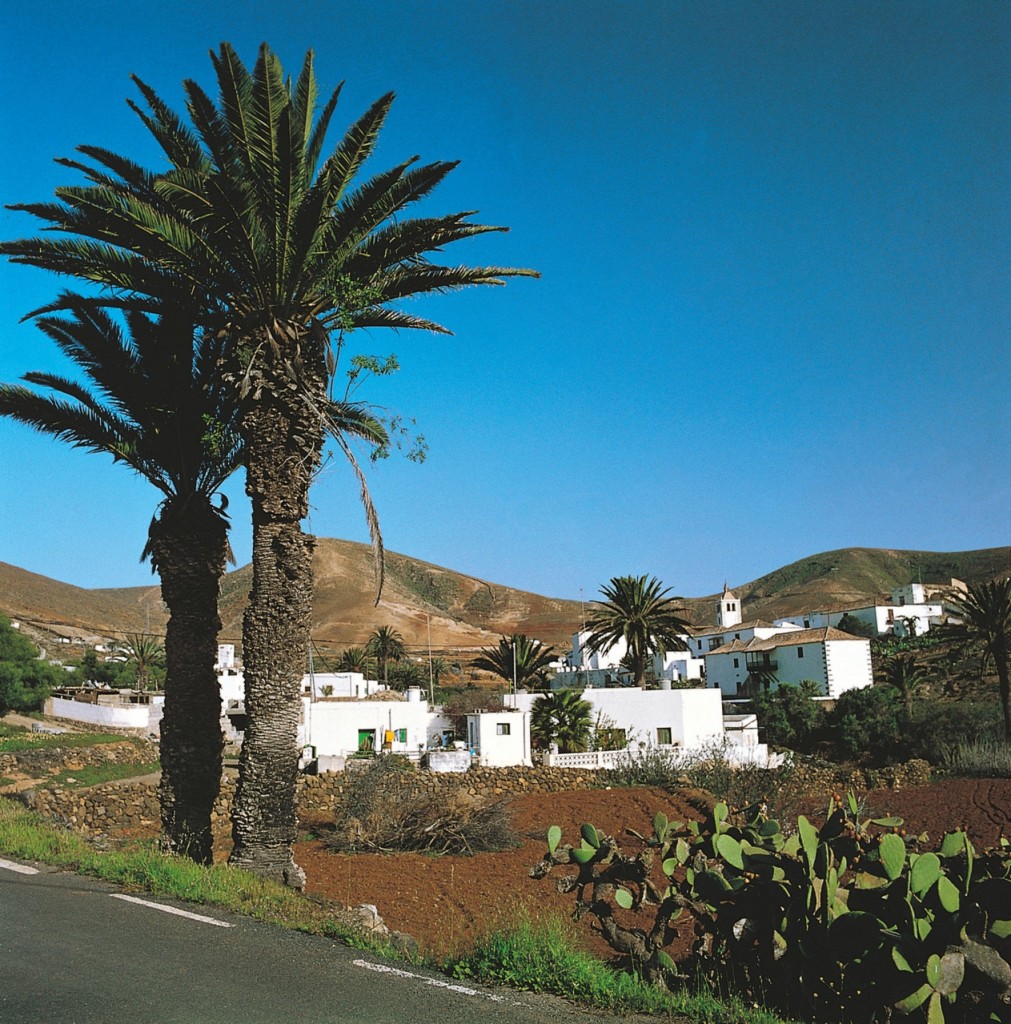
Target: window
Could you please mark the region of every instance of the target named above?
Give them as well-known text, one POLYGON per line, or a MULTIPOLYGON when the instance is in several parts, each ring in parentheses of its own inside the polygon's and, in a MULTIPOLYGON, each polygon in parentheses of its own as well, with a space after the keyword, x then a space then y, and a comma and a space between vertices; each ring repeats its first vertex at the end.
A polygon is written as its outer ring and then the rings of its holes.
POLYGON ((804 619, 804 628, 810 628, 810 620, 808 619, 804 619))
POLYGON ((511 723, 496 723, 496 734, 500 736, 507 736, 511 734, 511 723))
POLYGON ((733 660, 733 666, 735 669, 739 668, 739 658, 735 657, 733 660))
POLYGON ((407 728, 402 728, 395 731, 395 741, 402 743, 407 743, 407 728))
POLYGON ((739 632, 734 634, 735 638, 735 639, 740 640, 740 634, 739 632))
POLYGON ((376 735, 374 729, 358 729, 358 750, 361 752, 370 752, 375 750, 376 744, 376 735))
POLYGON ((797 649, 797 655, 798 659, 802 659, 804 656, 804 648, 799 646, 797 649))
POLYGON ((657 742, 661 745, 671 745, 672 741, 672 729, 669 727, 659 727, 657 730, 657 742))

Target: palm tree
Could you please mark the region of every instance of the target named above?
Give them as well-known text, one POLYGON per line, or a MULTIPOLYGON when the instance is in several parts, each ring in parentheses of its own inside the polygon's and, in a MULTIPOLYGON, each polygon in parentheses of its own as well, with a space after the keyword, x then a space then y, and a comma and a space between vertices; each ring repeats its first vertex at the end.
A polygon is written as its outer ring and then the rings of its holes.
POLYGON ((126 655, 127 662, 136 665, 137 689, 143 692, 147 689, 152 668, 163 667, 165 663, 165 648, 156 636, 144 633, 127 633, 119 649, 126 655))
MULTIPOLYGON (((57 189, 57 202, 19 206, 69 237, 49 235, 0 244, 14 260, 76 275, 112 288, 124 301, 199 302, 206 324, 228 339, 221 371, 240 401, 240 432, 245 446, 246 488, 253 507, 253 585, 242 629, 248 721, 233 812, 233 862, 299 887, 305 878, 293 859, 300 679, 310 638, 313 540, 300 526, 308 511, 308 493, 330 422, 327 399, 347 330, 386 327, 445 331, 437 323, 394 307, 404 297, 485 284, 503 284, 506 277, 534 274, 517 268, 442 266, 427 257, 453 242, 503 228, 474 224, 467 213, 409 219, 404 212, 431 192, 456 165, 444 162, 417 165, 414 157, 357 185, 355 180, 375 145, 394 97, 387 93, 354 122, 329 156, 321 160, 325 138, 341 90, 334 91, 317 115, 317 84, 310 52, 295 83, 285 79, 280 61, 264 43, 251 73, 226 42, 212 56, 219 92, 217 104, 192 80, 184 82, 190 125, 172 111, 147 84, 134 77, 148 109, 134 108, 167 156, 171 169, 158 176, 115 154, 88 146, 80 150, 90 162, 65 161, 88 176, 88 186, 57 189)), ((367 492, 363 490, 375 547, 382 550, 367 492)), ((358 471, 345 438, 337 440, 358 471)))
MULTIPOLYGON (((216 493, 239 463, 240 443, 234 428, 234 408, 220 388, 214 370, 221 348, 213 338, 196 338, 191 326, 168 317, 155 321, 136 311, 125 314, 125 330, 104 310, 78 297, 67 296, 64 303, 74 311, 71 318, 49 317, 36 321, 81 371, 85 384, 44 373, 27 373, 23 379, 36 388, 0 384, 0 413, 77 447, 110 455, 152 483, 164 496, 151 523, 144 553, 160 576, 162 596, 170 612, 165 639, 166 677, 160 751, 162 771, 159 789, 164 846, 210 864, 212 847, 210 815, 220 787, 222 744, 220 695, 216 672, 219 584, 229 556, 225 503, 216 493)), ((133 646, 142 687, 152 638, 138 638, 133 646)))
POLYGON ((368 655, 362 647, 351 646, 343 651, 337 663, 337 670, 343 672, 366 672, 368 661, 368 655))
POLYGON ((560 690, 540 695, 531 707, 531 739, 537 748, 546 749, 556 742, 561 753, 584 752, 588 748, 592 726, 592 708, 589 702, 583 699, 580 692, 575 690, 560 690))
POLYGON ((898 690, 907 714, 911 711, 914 698, 929 685, 929 676, 924 668, 914 656, 896 656, 887 660, 883 668, 883 678, 885 683, 898 690))
POLYGON ((963 622, 950 628, 952 633, 964 641, 981 647, 983 664, 992 659, 997 674, 1003 714, 1005 738, 1011 741, 1011 687, 1009 683, 1008 659, 1011 648, 1011 577, 969 586, 966 596, 955 603, 956 613, 963 622))
POLYGON ((691 625, 678 614, 684 610, 674 604, 679 598, 665 596, 670 592, 655 578, 624 576, 614 578, 600 589, 605 600, 598 603, 588 622, 590 633, 584 645, 588 650, 598 652, 607 650, 622 640, 627 644, 626 662, 633 675, 633 684, 640 687, 644 684, 647 665, 651 656, 674 650, 686 650, 687 646, 682 637, 691 625))
POLYGON ((556 653, 553 648, 522 634, 514 634, 510 637, 502 636, 496 647, 482 649, 481 655, 474 660, 473 667, 494 673, 504 679, 512 686, 514 682, 518 688, 531 683, 543 685, 546 678, 549 664, 555 659, 556 653))
POLYGON ((365 649, 367 655, 376 659, 377 663, 377 672, 382 675, 384 685, 388 685, 388 668, 391 661, 397 662, 407 658, 407 651, 406 644, 402 635, 392 627, 384 625, 377 628, 368 638, 365 649))

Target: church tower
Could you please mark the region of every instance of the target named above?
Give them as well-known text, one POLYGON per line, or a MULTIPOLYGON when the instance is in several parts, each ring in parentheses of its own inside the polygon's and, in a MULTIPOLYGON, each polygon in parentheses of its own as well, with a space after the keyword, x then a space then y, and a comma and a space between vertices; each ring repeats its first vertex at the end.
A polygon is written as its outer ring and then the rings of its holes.
POLYGON ((721 628, 727 628, 742 623, 741 604, 734 593, 729 590, 725 581, 723 591, 718 601, 717 612, 717 625, 721 628))

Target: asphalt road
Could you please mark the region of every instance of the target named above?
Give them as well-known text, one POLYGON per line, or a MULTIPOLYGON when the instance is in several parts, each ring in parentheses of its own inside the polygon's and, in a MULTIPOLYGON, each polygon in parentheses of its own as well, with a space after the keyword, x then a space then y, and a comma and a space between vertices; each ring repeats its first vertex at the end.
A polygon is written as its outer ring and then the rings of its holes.
POLYGON ((355 1024, 450 1021, 454 1024, 597 1024, 612 1017, 578 1009, 559 999, 459 983, 402 963, 389 963, 324 938, 303 935, 211 909, 123 891, 99 881, 40 868, 37 874, 23 873, 13 862, 0 860, 0 1023, 5 1024, 255 1024, 355 1024), (168 913, 147 903, 182 911, 195 917, 168 913))

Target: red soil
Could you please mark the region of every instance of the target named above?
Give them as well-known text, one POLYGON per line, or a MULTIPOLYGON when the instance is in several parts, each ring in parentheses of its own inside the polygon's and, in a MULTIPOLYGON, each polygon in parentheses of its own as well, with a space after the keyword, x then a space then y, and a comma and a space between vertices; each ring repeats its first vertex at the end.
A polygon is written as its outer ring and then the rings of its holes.
MULTIPOLYGON (((389 928, 412 935, 426 951, 438 954, 465 948, 478 934, 525 912, 533 919, 549 913, 569 917, 574 907, 574 895, 555 892, 555 875, 536 881, 527 872, 544 855, 546 829, 554 823, 562 827, 563 841, 578 843, 580 825, 586 820, 625 843, 627 827, 649 835, 654 814, 662 810, 671 820, 694 820, 701 815, 681 794, 672 795, 657 789, 615 789, 551 794, 529 794, 515 797, 510 803, 513 825, 522 840, 522 846, 502 853, 437 857, 414 854, 349 856, 326 852, 320 840, 299 843, 295 858, 308 874, 308 892, 350 905, 373 903, 389 928)), ((897 815, 904 818, 910 835, 928 831, 932 843, 957 826, 965 827, 977 848, 995 845, 1002 832, 1011 832, 1011 780, 951 780, 895 791, 878 789, 862 796, 869 816, 897 815)), ((613 952, 593 931, 589 915, 577 927, 578 940, 590 951, 609 959, 613 952)), ((827 801, 827 795, 810 809, 817 810, 827 801)))

